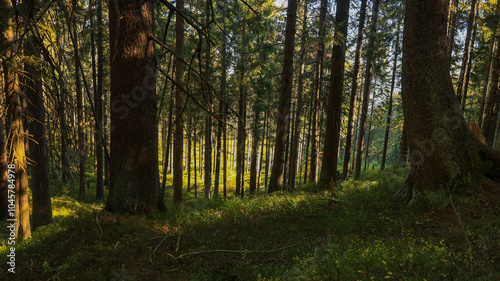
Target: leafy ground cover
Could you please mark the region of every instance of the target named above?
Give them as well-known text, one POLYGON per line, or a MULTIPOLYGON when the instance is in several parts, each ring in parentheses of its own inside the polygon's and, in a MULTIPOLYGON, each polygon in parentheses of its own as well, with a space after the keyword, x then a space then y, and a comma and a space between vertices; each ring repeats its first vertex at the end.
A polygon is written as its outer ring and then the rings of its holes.
MULTIPOLYGON (((218 200, 194 199, 192 193, 186 193, 184 205, 179 209, 169 204, 167 212, 144 216, 134 216, 126 214, 112 214, 102 210, 104 201, 76 201, 76 192, 61 186, 53 199, 55 224, 39 228, 31 238, 16 245, 16 275, 7 273, 5 266, 0 275, 0 280, 380 280, 385 279, 410 280, 498 280, 500 276, 500 201, 498 191, 477 191, 469 195, 453 196, 449 193, 431 195, 425 204, 410 207, 400 204, 392 195, 403 183, 407 169, 387 169, 383 172, 374 172, 357 182, 348 181, 338 185, 334 191, 322 191, 311 185, 301 186, 297 192, 218 200)), ((7 258, 6 238, 1 238, 0 262, 5 265, 7 258)), ((3 223, 1 233, 7 232, 3 223)))

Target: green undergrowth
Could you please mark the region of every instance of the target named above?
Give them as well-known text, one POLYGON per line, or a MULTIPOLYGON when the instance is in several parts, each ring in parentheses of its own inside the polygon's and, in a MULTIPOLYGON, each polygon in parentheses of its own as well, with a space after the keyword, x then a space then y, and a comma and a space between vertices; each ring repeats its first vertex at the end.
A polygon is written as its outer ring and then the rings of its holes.
MULTIPOLYGON (((480 195, 457 198, 448 196, 432 198, 425 204, 408 207, 395 200, 393 194, 403 183, 408 170, 402 169, 387 169, 382 172, 372 172, 360 181, 348 181, 338 185, 332 190, 320 190, 311 185, 301 186, 295 193, 281 193, 226 199, 204 199, 201 192, 196 200, 191 192, 185 192, 185 203, 179 209, 171 204, 171 198, 166 198, 168 212, 140 216, 113 214, 100 210, 103 202, 90 200, 77 201, 70 191, 53 198, 55 223, 38 229, 31 238, 16 245, 16 275, 8 275, 5 268, 0 274, 0 280, 378 280, 387 279, 410 280, 499 280, 500 232, 499 199, 480 195)), ((6 264, 6 239, 1 239, 0 262, 6 264)))

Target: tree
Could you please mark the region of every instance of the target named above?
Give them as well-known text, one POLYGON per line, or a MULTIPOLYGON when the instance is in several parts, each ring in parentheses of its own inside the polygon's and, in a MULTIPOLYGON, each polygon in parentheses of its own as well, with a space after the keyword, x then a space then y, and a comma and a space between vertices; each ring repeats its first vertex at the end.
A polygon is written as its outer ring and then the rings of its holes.
POLYGON ((45 225, 53 223, 49 171, 49 150, 47 141, 46 118, 46 110, 44 100, 44 93, 42 85, 42 74, 40 66, 41 61, 40 54, 40 45, 38 39, 33 33, 32 26, 36 12, 35 1, 27 1, 28 6, 27 27, 31 34, 26 42, 25 46, 26 54, 30 56, 29 62, 25 64, 26 80, 25 94, 27 101, 28 129, 31 136, 29 144, 29 157, 32 161, 31 168, 31 173, 30 188, 32 192, 32 223, 33 229, 45 225))
POLYGON ((316 182, 318 174, 318 159, 320 147, 319 142, 320 102, 320 95, 322 86, 324 51, 324 46, 326 22, 327 7, 328 1, 326 0, 321 0, 319 16, 318 39, 316 54, 316 61, 314 73, 313 92, 313 112, 312 119, 311 154, 310 177, 310 182, 316 182))
POLYGON ((153 30, 153 0, 142 1, 139 7, 136 1, 119 1, 113 0, 110 4, 110 36, 111 102, 111 138, 110 189, 106 209, 115 212, 146 213, 154 211, 158 208, 160 197, 158 165, 158 138, 156 100, 156 71, 154 45, 150 40, 150 35, 153 30))
POLYGON ((405 184, 397 193, 399 197, 411 203, 422 199, 424 193, 430 191, 448 191, 467 188, 472 183, 485 177, 498 180, 500 176, 500 153, 480 143, 471 133, 462 115, 458 101, 455 95, 450 74, 449 58, 446 51, 448 46, 446 34, 447 30, 448 0, 407 0, 404 29, 403 48, 402 91, 404 118, 404 130, 406 131, 411 158, 411 169, 405 184))
POLYGON ((344 159, 343 172, 342 179, 348 179, 349 175, 351 152, 352 141, 354 122, 354 116, 355 102, 357 93, 358 83, 358 77, 360 65, 362 45, 366 13, 366 4, 367 0, 362 0, 361 4, 356 46, 355 56, 355 60, 352 73, 352 82, 350 98, 349 107, 348 120, 348 124, 346 136, 346 142, 344 159))
POLYGON ((356 156, 355 168, 354 173, 354 179, 359 179, 360 177, 363 151, 365 128, 366 130, 366 122, 368 115, 369 98, 372 74, 373 63, 374 59, 375 52, 374 48, 378 16, 380 0, 374 0, 373 7, 373 11, 372 18, 370 26, 370 30, 369 39, 367 50, 367 63, 365 73, 365 82, 363 92, 362 110, 360 114, 358 137, 357 143, 356 156))
POLYGON ((327 112, 325 139, 325 144, 322 169, 321 174, 320 181, 327 184, 336 180, 337 165, 340 142, 342 99, 343 94, 346 44, 348 25, 350 0, 337 0, 337 8, 335 22, 335 40, 332 52, 332 65, 327 112))
POLYGON ((381 164, 380 169, 384 171, 385 167, 387 154, 388 143, 392 117, 393 101, 396 75, 399 51, 400 49, 400 28, 402 17, 401 15, 398 20, 398 23, 396 33, 397 31, 394 50, 395 48, 391 81, 391 85, 390 92, 388 108, 387 113, 386 126, 385 130, 383 147, 381 164))
POLYGON ((288 2, 284 51, 284 59, 281 86, 279 94, 279 100, 277 118, 276 137, 276 141, 274 153, 274 158, 268 188, 269 193, 276 191, 282 190, 283 178, 283 166, 287 132, 287 128, 289 116, 289 109, 291 97, 293 70, 293 61, 295 34, 297 6, 297 0, 289 0, 288 2))
POLYGON ((14 23, 13 18, 13 8, 10 1, 2 0, 0 3, 0 9, 1 17, 6 20, 2 25, 1 41, 4 48, 3 54, 4 89, 6 106, 7 122, 9 130, 8 135, 9 137, 7 147, 10 155, 9 164, 15 164, 15 218, 17 223, 15 225, 15 235, 16 239, 23 238, 31 237, 31 229, 29 216, 28 193, 28 180, 26 150, 25 143, 27 138, 22 119, 22 95, 20 87, 19 74, 20 70, 13 44, 14 44, 14 34, 12 28, 14 23))
POLYGON ((103 125, 103 105, 102 101, 103 95, 103 80, 104 76, 103 69, 103 37, 102 33, 103 31, 102 8, 102 0, 96 0, 97 4, 97 82, 96 86, 94 104, 95 108, 95 139, 97 140, 95 143, 96 173, 96 198, 99 199, 104 197, 103 178, 103 145, 105 145, 105 129, 103 125))
MULTIPOLYGON (((182 202, 182 168, 183 164, 182 160, 183 152, 183 120, 182 116, 183 106, 183 98, 182 87, 184 87, 184 66, 183 62, 184 56, 184 21, 182 17, 179 13, 182 13, 184 9, 184 0, 180 0, 176 1, 177 12, 175 26, 175 52, 176 56, 175 63, 175 80, 176 84, 175 95, 175 127, 173 145, 174 150, 173 155, 173 185, 174 189, 173 200, 176 205, 180 205, 182 202)), ((196 175, 195 177, 195 189, 196 187, 196 175)), ((195 150, 196 148, 196 140, 195 142, 195 150)))

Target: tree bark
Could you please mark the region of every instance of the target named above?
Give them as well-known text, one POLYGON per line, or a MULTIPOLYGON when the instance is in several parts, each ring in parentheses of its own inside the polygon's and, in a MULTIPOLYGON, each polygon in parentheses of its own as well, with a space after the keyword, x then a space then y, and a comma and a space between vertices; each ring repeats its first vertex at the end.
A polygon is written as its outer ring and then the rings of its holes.
POLYGON ((297 0, 288 0, 284 52, 284 59, 281 86, 279 94, 279 99, 277 121, 276 135, 274 157, 268 191, 270 193, 276 191, 282 190, 283 178, 283 165, 287 131, 287 127, 289 120, 289 109, 291 97, 293 70, 293 63, 294 47, 297 12, 297 0))
POLYGON ((332 67, 331 72, 329 94, 327 112, 323 161, 320 181, 325 186, 336 180, 337 167, 340 143, 341 117, 343 94, 344 75, 346 55, 345 57, 348 26, 350 0, 337 0, 337 8, 335 22, 335 33, 334 37, 335 41, 332 52, 332 67))
POLYGON ((349 107, 348 124, 346 136, 346 142, 342 177, 346 181, 349 177, 350 164, 351 154, 351 150, 353 133, 354 121, 354 114, 355 104, 357 93, 358 83, 358 79, 362 49, 362 44, 366 14, 366 8, 367 0, 362 0, 361 5, 360 13, 360 17, 358 27, 357 39, 355 55, 355 60, 352 75, 352 83, 351 90, 349 107))
POLYGON ((95 100, 94 98, 96 116, 95 125, 96 139, 95 147, 96 169, 96 198, 100 199, 104 197, 103 180, 103 146, 105 139, 104 140, 103 113, 102 99, 103 97, 103 79, 104 75, 103 70, 103 42, 102 33, 103 29, 102 10, 102 0, 97 0, 97 65, 97 89, 95 92, 95 100))
MULTIPOLYGON (((242 54, 239 62, 240 74, 239 87, 238 113, 239 115, 238 122, 237 135, 236 168, 236 185, 235 196, 242 196, 244 187, 245 146, 246 138, 246 92, 244 84, 245 62, 244 46, 243 45, 242 54)), ((245 24, 243 27, 243 33, 242 37, 246 36, 245 35, 245 24)), ((241 43, 245 44, 244 42, 241 43)))
POLYGON ((322 86, 323 70, 325 30, 326 26, 327 0, 321 0, 319 16, 318 38, 316 56, 317 61, 315 65, 313 88, 313 105, 311 147, 311 156, 310 171, 309 178, 310 182, 317 182, 318 172, 319 151, 320 147, 319 142, 319 136, 320 108, 320 95, 322 86))
MULTIPOLYGON (((32 140, 29 145, 29 156, 33 163, 31 171, 31 181, 30 188, 32 192, 33 211, 32 220, 33 229, 45 225, 53 223, 50 188, 49 167, 49 157, 47 139, 47 134, 45 126, 45 111, 44 96, 41 78, 41 73, 36 63, 28 63, 25 67, 27 78, 25 90, 25 94, 28 101, 28 106, 27 110, 30 115, 28 127, 32 140)), ((26 53, 40 60, 40 50, 35 38, 32 35, 26 45, 26 53)), ((79 150, 84 149, 79 141, 79 150)), ((79 129, 79 137, 81 132, 79 129)))
POLYGON ((364 139, 364 135, 366 127, 366 123, 368 111, 370 88, 371 85, 372 71, 375 50, 374 48, 376 32, 376 28, 378 17, 379 8, 380 0, 374 0, 373 7, 372 22, 371 20, 369 39, 367 50, 367 63, 365 73, 365 82, 363 94, 362 109, 360 116, 359 128, 357 144, 356 160, 355 165, 354 175, 354 179, 357 180, 360 178, 363 151, 364 139))
POLYGON ((156 98, 156 70, 154 46, 148 39, 153 30, 153 0, 147 0, 138 5, 136 1, 120 1, 112 0, 109 5, 110 25, 110 59, 111 81, 111 124, 114 129, 111 133, 110 189, 106 208, 113 212, 148 213, 154 211, 159 207, 160 195, 158 164, 158 136, 156 98))
POLYGON ((446 51, 448 45, 446 33, 448 9, 448 0, 443 0, 407 0, 403 45, 403 52, 402 91, 405 125, 411 157, 411 170, 405 184, 397 193, 399 197, 410 203, 421 200, 428 191, 445 192, 468 189, 484 176, 498 180, 500 173, 500 152, 494 150, 483 145, 472 135, 462 115, 458 101, 455 95, 450 74, 449 58, 446 51))
MULTIPOLYGON (((174 151, 173 152, 173 186, 174 190, 173 199, 174 204, 179 205, 182 203, 182 191, 183 163, 182 159, 183 153, 183 121, 182 114, 184 103, 182 89, 179 87, 184 87, 184 65, 182 61, 184 58, 184 19, 178 14, 176 15, 175 34, 176 57, 175 62, 175 78, 177 86, 175 92, 175 130, 173 144, 174 151)), ((180 12, 184 12, 184 0, 176 0, 176 9, 180 12)), ((196 185, 196 176, 195 178, 195 187, 196 185)))

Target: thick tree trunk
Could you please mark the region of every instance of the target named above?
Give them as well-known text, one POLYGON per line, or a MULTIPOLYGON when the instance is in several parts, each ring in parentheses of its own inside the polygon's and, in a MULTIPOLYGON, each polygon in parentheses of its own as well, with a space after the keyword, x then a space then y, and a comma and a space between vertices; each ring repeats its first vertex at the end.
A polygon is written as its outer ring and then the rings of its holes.
POLYGON ((394 57, 392 73, 391 80, 391 86, 389 100, 387 115, 386 121, 386 125, 384 137, 382 156, 380 171, 385 169, 387 153, 388 143, 391 124, 392 117, 393 99, 394 94, 395 82, 397 67, 399 51, 400 28, 402 17, 399 17, 398 22, 397 34, 396 36, 394 57))
POLYGON ((366 127, 366 123, 368 111, 369 99, 370 90, 375 49, 374 50, 376 26, 377 25, 379 8, 380 0, 374 0, 373 7, 372 22, 371 20, 369 39, 367 50, 367 64, 365 72, 365 82, 363 94, 362 109, 360 116, 359 125, 357 145, 356 158, 354 174, 354 179, 356 180, 360 178, 363 151, 364 141, 364 135, 366 127))
POLYGON ((320 139, 319 135, 320 133, 319 127, 320 117, 320 96, 322 87, 324 51, 325 30, 326 26, 327 0, 321 0, 319 15, 318 40, 317 44, 316 57, 317 61, 315 65, 313 88, 313 105, 311 147, 311 160, 309 177, 311 182, 317 182, 318 173, 319 151, 320 147, 319 143, 320 139))
POLYGON ((292 87, 294 46, 297 12, 297 0, 288 0, 284 52, 284 59, 281 86, 279 96, 276 135, 274 157, 268 191, 270 193, 276 191, 282 190, 283 178, 283 165, 286 141, 287 127, 289 120, 289 108, 290 104, 292 87))
POLYGON ((114 128, 111 133, 110 189, 106 208, 113 212, 147 213, 157 210, 160 196, 158 165, 158 135, 156 101, 156 70, 154 46, 149 40, 149 35, 153 30, 153 0, 143 1, 139 7, 136 1, 120 1, 112 0, 109 6, 110 24, 110 47, 111 93, 111 124, 114 128))
POLYGON ((450 72, 449 58, 446 52, 448 43, 446 34, 448 7, 448 0, 407 0, 403 45, 403 87, 402 91, 405 125, 411 157, 411 170, 404 186, 396 193, 399 197, 409 202, 415 202, 422 198, 424 193, 428 191, 442 191, 446 192, 457 189, 470 188, 472 183, 485 176, 498 180, 500 173, 500 152, 491 149, 481 144, 471 133, 462 115, 458 101, 454 93, 450 72))
POLYGON ((336 29, 334 37, 335 41, 332 52, 332 64, 326 122, 325 141, 324 151, 320 181, 325 185, 336 180, 337 167, 340 143, 341 117, 342 106, 345 63, 346 42, 348 26, 350 0, 337 0, 337 8, 335 22, 336 29))
MULTIPOLYGON (((47 140, 47 134, 45 126, 45 109, 43 88, 42 87, 41 74, 36 63, 32 64, 28 63, 25 67, 27 78, 25 90, 25 94, 28 101, 28 113, 30 115, 28 127, 32 140, 29 145, 29 157, 32 161, 33 165, 31 169, 31 179, 30 188, 32 192, 33 211, 32 220, 32 225, 34 229, 40 226, 46 225, 53 222, 51 201, 49 171, 49 154, 47 140)), ((32 36, 26 45, 26 50, 27 54, 40 59, 40 50, 35 38, 32 36)), ((83 131, 79 131, 79 137, 83 131)), ((79 141, 80 149, 83 149, 79 141)), ((84 118, 80 116, 79 121, 84 118)))
POLYGON ((361 5, 359 22, 358 27, 357 39, 355 55, 355 60, 352 75, 352 82, 350 98, 349 107, 348 120, 348 124, 346 136, 346 141, 344 158, 343 171, 342 179, 347 180, 349 177, 350 163, 353 132, 354 122, 354 113, 358 84, 358 78, 360 65, 363 35, 366 15, 366 5, 367 0, 362 0, 361 5))

